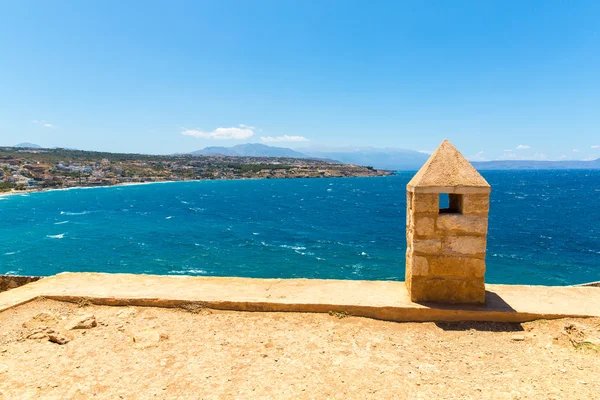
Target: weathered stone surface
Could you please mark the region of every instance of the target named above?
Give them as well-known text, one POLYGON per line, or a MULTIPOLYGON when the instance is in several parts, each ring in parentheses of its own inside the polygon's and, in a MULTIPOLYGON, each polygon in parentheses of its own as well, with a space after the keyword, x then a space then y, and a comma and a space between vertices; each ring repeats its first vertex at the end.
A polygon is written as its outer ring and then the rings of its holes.
POLYGON ((97 326, 97 322, 95 316, 91 314, 85 314, 77 316, 72 319, 65 325, 65 329, 69 330, 78 329, 89 329, 97 326))
POLYGON ((472 256, 479 255, 477 256, 485 255, 486 247, 486 240, 485 236, 460 236, 456 237, 450 237, 444 238, 443 245, 443 253, 450 255, 463 255, 472 256))
POLYGON ((454 279, 444 278, 436 278, 413 276, 410 289, 411 300, 415 302, 433 302, 482 304, 485 302, 485 289, 483 280, 454 279))
MULTIPOLYGON (((484 308, 466 309, 462 307, 425 307, 411 302, 404 282, 303 279, 267 279, 224 277, 168 276, 130 274, 82 273, 63 273, 46 278, 32 286, 32 290, 16 290, 0 294, 0 312, 18 309, 18 305, 29 302, 42 296, 51 300, 75 302, 83 297, 94 298, 94 305, 113 306, 160 307, 178 307, 190 303, 201 303, 210 309, 238 311, 326 313, 334 309, 348 312, 355 316, 394 321, 481 321, 514 322, 573 317, 600 317, 600 289, 593 287, 485 285, 492 294, 484 308)), ((149 324, 153 322, 140 315, 141 320, 149 324)))
POLYGON ((414 254, 411 249, 407 249, 406 251, 405 266, 405 280, 408 281, 408 276, 409 278, 412 274, 412 269, 414 254))
POLYGON ((486 265, 483 259, 463 257, 436 257, 430 259, 428 265, 430 274, 437 277, 444 276, 448 276, 468 278, 481 278, 482 282, 485 274, 486 265))
POLYGON ((412 247, 414 252, 423 254, 432 255, 438 254, 441 250, 442 246, 442 242, 441 239, 429 239, 425 240, 413 240, 413 245, 412 247))
POLYGON ((116 315, 121 318, 125 319, 129 319, 136 315, 138 310, 132 307, 128 307, 118 311, 116 315))
POLYGON ((448 140, 444 140, 427 161, 407 185, 407 189, 416 192, 420 189, 430 189, 432 194, 435 189, 443 188, 442 193, 452 193, 459 189, 466 189, 465 193, 470 190, 485 190, 489 191, 490 187, 488 183, 469 162, 448 140), (446 188, 451 189, 455 191, 447 190, 446 188))
POLYGON ((46 339, 48 338, 48 334, 46 330, 47 329, 36 329, 32 331, 27 335, 27 339, 37 340, 46 339))
POLYGON ((407 240, 407 247, 411 247, 412 243, 414 239, 414 230, 412 229, 407 228, 406 236, 407 240))
POLYGON ((427 217, 416 216, 415 221, 415 230, 418 235, 423 236, 428 236, 434 234, 434 224, 435 222, 433 218, 427 217))
POLYGON ((48 334, 48 340, 54 343, 56 343, 60 345, 64 345, 70 341, 70 339, 61 333, 56 331, 49 331, 48 334))
POLYGON ((469 216, 458 214, 440 214, 436 221, 436 229, 448 235, 455 233, 478 235, 484 235, 487 233, 488 225, 488 219, 484 217, 473 216, 469 216))
POLYGON ((132 339, 136 347, 141 349, 151 347, 158 344, 160 341, 168 339, 168 335, 152 329, 148 329, 134 333, 132 339))
POLYGON ((491 189, 488 183, 452 144, 445 140, 407 185, 407 222, 406 285, 413 301, 429 301, 449 303, 483 303, 485 299, 485 289, 484 285, 486 240, 488 226, 489 196, 491 189), (447 210, 440 210, 439 193, 448 193, 449 205, 447 210))
POLYGON ((419 276, 425 276, 429 274, 429 269, 428 262, 427 258, 420 256, 411 256, 408 264, 410 264, 410 271, 412 275, 419 276))
POLYGON ((465 194, 463 198, 463 211, 462 211, 464 215, 475 214, 487 214, 489 211, 489 194, 465 194))
POLYGON ((43 327, 48 327, 55 326, 58 322, 58 318, 50 313, 39 313, 23 323, 22 327, 29 329, 33 329, 43 327))
POLYGON ((418 213, 439 213, 439 195, 434 193, 430 194, 426 193, 415 193, 412 198, 412 203, 411 208, 413 212, 418 213))

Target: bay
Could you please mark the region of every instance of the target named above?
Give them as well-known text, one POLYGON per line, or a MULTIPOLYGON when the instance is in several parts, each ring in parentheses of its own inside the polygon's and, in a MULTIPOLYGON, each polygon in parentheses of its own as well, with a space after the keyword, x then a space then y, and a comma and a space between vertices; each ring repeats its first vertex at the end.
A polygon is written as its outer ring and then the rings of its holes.
MULTIPOLYGON (((49 275, 65 271, 82 271, 276 278, 298 278, 404 280, 405 234, 405 186, 415 172, 398 172, 396 176, 371 178, 255 180, 178 182, 101 188, 62 190, 0 197, 0 274, 49 275)), ((600 280, 600 171, 482 171, 484 176, 492 186, 486 281, 491 283, 555 285, 574 284, 600 280)))

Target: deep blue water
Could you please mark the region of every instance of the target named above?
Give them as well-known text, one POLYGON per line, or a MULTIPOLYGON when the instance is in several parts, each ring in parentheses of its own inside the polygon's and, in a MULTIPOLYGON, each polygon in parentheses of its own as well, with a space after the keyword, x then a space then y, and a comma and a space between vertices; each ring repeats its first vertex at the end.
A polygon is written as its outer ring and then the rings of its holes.
MULTIPOLYGON (((403 280, 405 249, 405 185, 414 173, 400 172, 396 177, 370 178, 218 181, 185 182, 45 192, 0 198, 0 274, 49 275, 64 271, 90 271, 259 277, 403 280)), ((495 171, 483 173, 492 186, 486 282, 497 283, 564 285, 600 280, 600 171, 495 171)))

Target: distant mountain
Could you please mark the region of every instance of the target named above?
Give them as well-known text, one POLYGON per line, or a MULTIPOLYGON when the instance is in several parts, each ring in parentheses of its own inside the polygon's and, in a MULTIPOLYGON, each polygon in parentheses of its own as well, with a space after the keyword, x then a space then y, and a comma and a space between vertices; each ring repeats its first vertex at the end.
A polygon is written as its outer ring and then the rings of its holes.
POLYGON ((25 142, 14 145, 13 147, 22 148, 42 148, 41 146, 36 144, 25 142))
POLYGON ((399 149, 355 148, 357 149, 349 149, 342 151, 334 149, 329 151, 307 150, 303 150, 304 154, 317 158, 330 159, 337 160, 343 163, 360 165, 365 166, 371 166, 378 169, 397 170, 418 170, 425 162, 429 157, 429 155, 419 152, 411 150, 399 149))
MULTIPOLYGON (((189 154, 208 155, 243 156, 266 157, 310 158, 335 161, 347 164, 354 164, 364 166, 371 166, 378 169, 395 170, 419 170, 427 160, 430 155, 412 150, 389 148, 336 148, 324 149, 316 147, 312 148, 303 148, 298 151, 287 148, 270 146, 255 143, 238 145, 231 147, 207 147, 189 154)), ((600 159, 590 161, 546 161, 512 160, 472 162, 476 169, 485 170, 570 169, 600 169, 600 159)))
POLYGON ((207 147, 201 150, 195 151, 189 154, 208 155, 242 156, 255 157, 278 157, 301 158, 309 158, 307 155, 288 148, 277 147, 254 143, 255 144, 243 144, 230 147, 207 147))
POLYGON ((378 169, 399 170, 416 170, 420 168, 429 156, 419 152, 410 150, 398 149, 354 148, 336 148, 328 150, 310 149, 303 149, 301 152, 287 148, 270 146, 259 144, 244 144, 231 147, 207 147, 201 150, 195 151, 189 154, 210 155, 243 156, 274 157, 307 158, 311 158, 335 161, 347 164, 353 164, 365 166, 371 166, 378 169))
POLYGON ((472 162, 473 166, 480 170, 522 170, 557 169, 561 170, 568 169, 600 169, 600 159, 589 161, 541 161, 519 160, 485 161, 487 162, 472 162))

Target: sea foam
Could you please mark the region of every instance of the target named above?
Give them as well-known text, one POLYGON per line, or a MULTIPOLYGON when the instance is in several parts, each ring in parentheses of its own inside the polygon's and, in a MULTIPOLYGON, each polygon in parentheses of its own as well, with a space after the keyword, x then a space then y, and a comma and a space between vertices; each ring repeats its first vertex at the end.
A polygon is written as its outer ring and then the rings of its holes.
POLYGON ((81 215, 85 215, 90 213, 90 211, 74 212, 65 211, 61 211, 60 213, 61 215, 76 216, 81 215))

